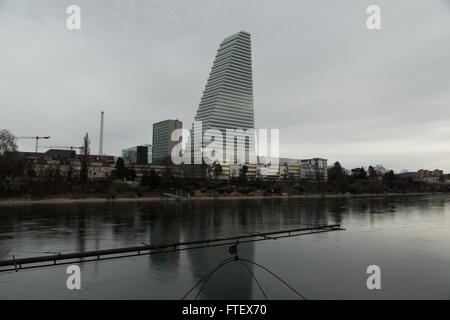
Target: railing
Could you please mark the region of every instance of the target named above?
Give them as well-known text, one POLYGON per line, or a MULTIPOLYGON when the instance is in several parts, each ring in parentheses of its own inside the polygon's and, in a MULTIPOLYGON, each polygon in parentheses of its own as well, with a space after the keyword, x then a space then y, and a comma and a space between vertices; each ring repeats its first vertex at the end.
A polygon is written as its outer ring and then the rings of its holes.
POLYGON ((345 230, 340 227, 340 223, 331 225, 320 225, 294 229, 267 232, 203 240, 181 242, 168 244, 154 245, 146 245, 112 249, 89 251, 76 253, 60 254, 24 258, 16 259, 13 255, 13 259, 0 261, 0 272, 11 271, 18 271, 23 269, 27 269, 84 262, 105 260, 152 254, 171 252, 229 245, 251 242, 266 240, 275 240, 281 238, 291 237, 332 231, 345 230))

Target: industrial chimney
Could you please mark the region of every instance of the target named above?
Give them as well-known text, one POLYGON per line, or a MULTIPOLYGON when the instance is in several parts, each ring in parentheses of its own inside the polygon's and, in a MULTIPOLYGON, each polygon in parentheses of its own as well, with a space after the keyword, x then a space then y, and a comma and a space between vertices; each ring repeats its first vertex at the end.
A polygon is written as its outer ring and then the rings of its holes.
POLYGON ((99 144, 99 155, 103 155, 103 138, 104 120, 104 113, 102 110, 101 115, 100 133, 99 144))

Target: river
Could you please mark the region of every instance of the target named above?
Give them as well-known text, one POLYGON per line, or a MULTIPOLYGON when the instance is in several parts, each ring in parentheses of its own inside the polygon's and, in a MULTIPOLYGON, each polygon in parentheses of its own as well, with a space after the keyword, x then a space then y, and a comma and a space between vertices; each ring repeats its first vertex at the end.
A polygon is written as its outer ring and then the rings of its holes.
MULTIPOLYGON (((167 202, 138 202, 118 203, 0 206, 0 260, 42 255, 124 247, 148 243, 155 244, 204 239, 294 228, 312 224, 340 224, 347 230, 241 244, 238 248, 239 256, 255 262, 271 270, 308 299, 450 299, 450 197, 443 195, 425 195, 358 198, 226 200, 218 200, 167 202), (369 276, 366 271, 369 265, 378 265, 381 271, 381 289, 369 290, 366 283, 369 276)), ((81 290, 67 290, 67 265, 0 273, 0 299, 179 299, 198 281, 229 256, 228 247, 216 247, 95 262, 81 263, 81 290)), ((235 262, 222 267, 210 279, 200 295, 199 299, 264 299, 263 295, 251 275, 241 263, 235 262)), ((298 299, 294 293, 269 273, 253 265, 248 265, 269 299, 298 299)))

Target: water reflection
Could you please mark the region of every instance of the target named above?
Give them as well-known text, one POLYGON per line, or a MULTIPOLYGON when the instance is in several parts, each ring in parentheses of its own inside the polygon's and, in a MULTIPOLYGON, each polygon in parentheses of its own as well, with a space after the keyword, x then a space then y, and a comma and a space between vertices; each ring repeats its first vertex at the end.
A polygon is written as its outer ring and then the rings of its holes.
MULTIPOLYGON (((309 262, 315 261, 314 251, 325 250, 332 245, 335 250, 341 250, 339 260, 349 246, 336 246, 336 241, 345 242, 347 237, 368 247, 368 236, 360 233, 366 230, 380 232, 385 238, 395 242, 412 235, 399 233, 406 225, 422 236, 419 223, 410 224, 411 219, 430 219, 419 221, 431 228, 439 228, 439 216, 447 215, 448 199, 444 196, 428 196, 408 197, 347 198, 238 200, 177 202, 143 202, 72 205, 41 205, 10 207, 0 207, 0 260, 8 259, 14 254, 16 258, 55 252, 63 253, 131 246, 147 243, 154 245, 192 240, 199 240, 250 233, 285 229, 317 224, 340 223, 349 230, 343 235, 310 236, 317 242, 303 241, 297 242, 303 250, 301 256, 291 257, 289 243, 295 240, 263 245, 252 243, 238 246, 240 256, 258 262, 263 261, 273 246, 278 245, 279 254, 287 254, 280 259, 287 264, 302 264, 306 271, 309 262), (317 241, 322 241, 322 247, 318 246, 317 241)), ((134 287, 128 290, 137 297, 152 298, 177 298, 228 256, 227 248, 212 248, 180 252, 157 254, 138 258, 136 268, 142 266, 149 276, 149 282, 152 288, 168 286, 169 281, 175 287, 166 293, 134 287)), ((202 297, 212 299, 234 298, 238 299, 261 298, 251 276, 240 263, 232 263, 223 268, 212 278, 204 289, 202 297)), ((82 265, 83 269, 94 274, 90 281, 103 277, 112 266, 99 262, 82 265)), ((97 297, 109 296, 101 287, 91 294, 97 297)), ((436 230, 433 236, 445 237, 441 228, 436 230)), ((370 238, 370 242, 373 247, 380 238, 370 238)), ((326 267, 315 265, 317 272, 326 267)), ((6 283, 12 283, 0 273, 6 283)), ((448 237, 440 240, 448 244, 448 237)), ((115 270, 120 267, 120 263, 114 265, 115 270)), ((253 266, 249 265, 251 272, 255 271, 253 266)), ((292 274, 296 280, 300 275, 292 274)), ((271 259, 267 262, 275 264, 271 259)))

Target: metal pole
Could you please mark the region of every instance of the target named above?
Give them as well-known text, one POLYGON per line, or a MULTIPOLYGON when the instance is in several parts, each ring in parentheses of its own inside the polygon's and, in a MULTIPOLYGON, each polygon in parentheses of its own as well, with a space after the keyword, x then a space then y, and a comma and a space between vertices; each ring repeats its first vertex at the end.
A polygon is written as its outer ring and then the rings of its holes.
POLYGON ((99 147, 99 155, 103 155, 103 139, 104 121, 104 113, 102 110, 101 115, 101 121, 100 130, 99 147))

